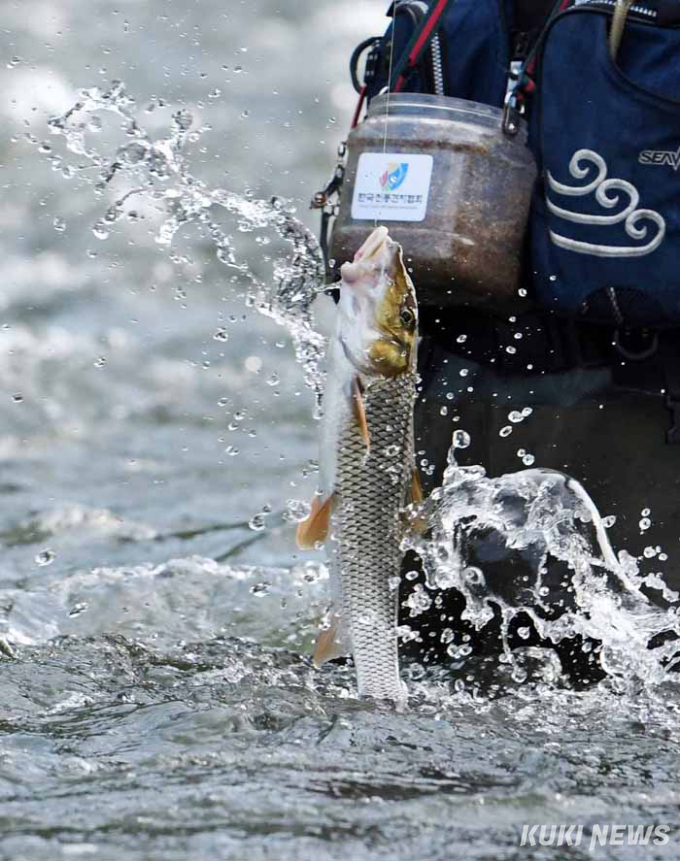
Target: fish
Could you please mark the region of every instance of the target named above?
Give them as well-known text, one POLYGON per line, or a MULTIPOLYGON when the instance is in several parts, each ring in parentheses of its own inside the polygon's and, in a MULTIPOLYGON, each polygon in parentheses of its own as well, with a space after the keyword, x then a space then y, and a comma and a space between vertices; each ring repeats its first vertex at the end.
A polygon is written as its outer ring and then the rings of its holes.
POLYGON ((417 388, 418 313, 416 291, 404 263, 402 247, 390 237, 387 228, 380 225, 369 236, 350 262, 343 263, 334 332, 329 344, 327 381, 322 406, 319 488, 308 518, 298 525, 297 542, 304 549, 327 545, 333 600, 328 627, 317 637, 314 665, 351 654, 355 663, 359 696, 405 704, 408 691, 400 678, 398 642, 399 579, 403 555, 402 541, 413 520, 412 513, 423 499, 414 450, 414 410, 417 388))

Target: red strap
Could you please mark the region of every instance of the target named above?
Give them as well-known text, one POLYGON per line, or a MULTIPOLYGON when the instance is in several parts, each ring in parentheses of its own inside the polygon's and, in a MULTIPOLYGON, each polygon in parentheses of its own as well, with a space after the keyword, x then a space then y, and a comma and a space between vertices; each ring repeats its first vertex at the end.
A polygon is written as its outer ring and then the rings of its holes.
MULTIPOLYGON (((434 29, 437 25, 442 14, 445 10, 450 0, 438 0, 421 33, 409 54, 407 66, 409 71, 416 65, 424 46, 429 40, 434 29)), ((399 77, 394 87, 394 92, 400 92, 406 80, 406 74, 402 73, 399 77)))
POLYGON ((362 110, 365 100, 367 92, 367 85, 364 85, 361 89, 358 101, 350 128, 352 129, 356 128, 359 123, 360 118, 362 110))

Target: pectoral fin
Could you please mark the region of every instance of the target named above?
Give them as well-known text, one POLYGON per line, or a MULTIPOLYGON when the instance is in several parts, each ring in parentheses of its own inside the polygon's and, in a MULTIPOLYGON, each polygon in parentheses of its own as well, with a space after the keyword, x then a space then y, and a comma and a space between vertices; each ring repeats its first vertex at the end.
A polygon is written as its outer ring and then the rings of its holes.
POLYGON ((298 548, 305 550, 313 549, 318 542, 325 542, 330 528, 330 521, 334 503, 334 496, 330 496, 325 501, 316 496, 312 502, 310 514, 307 519, 299 524, 296 537, 298 548))
POLYGON ((318 636, 313 657, 314 666, 318 668, 324 663, 337 658, 346 656, 350 650, 345 642, 341 630, 340 620, 336 616, 333 620, 330 627, 322 631, 318 636))
POLYGON ((424 495, 418 470, 414 469, 412 473, 410 489, 410 497, 409 502, 415 504, 423 503, 424 495))
POLYGON ((355 378, 352 385, 352 407, 354 417, 360 429, 362 437, 365 443, 367 450, 370 450, 370 436, 367 421, 362 388, 358 378, 355 378))
POLYGON ((421 505, 424 499, 424 495, 418 470, 414 468, 412 475, 410 484, 407 488, 406 497, 406 505, 412 505, 416 506, 415 516, 412 512, 407 521, 407 526, 417 533, 423 535, 428 531, 429 525, 427 520, 422 511, 418 511, 417 506, 421 505))

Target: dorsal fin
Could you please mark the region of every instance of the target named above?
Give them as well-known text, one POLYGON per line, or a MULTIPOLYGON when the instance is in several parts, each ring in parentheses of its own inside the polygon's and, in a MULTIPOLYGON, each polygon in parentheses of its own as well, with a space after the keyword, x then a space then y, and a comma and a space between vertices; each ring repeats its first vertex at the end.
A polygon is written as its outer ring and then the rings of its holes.
POLYGON ((352 407, 354 417, 360 429, 362 437, 366 445, 367 451, 370 451, 370 436, 367 421, 365 407, 363 397, 363 390, 359 379, 355 377, 352 384, 352 407))

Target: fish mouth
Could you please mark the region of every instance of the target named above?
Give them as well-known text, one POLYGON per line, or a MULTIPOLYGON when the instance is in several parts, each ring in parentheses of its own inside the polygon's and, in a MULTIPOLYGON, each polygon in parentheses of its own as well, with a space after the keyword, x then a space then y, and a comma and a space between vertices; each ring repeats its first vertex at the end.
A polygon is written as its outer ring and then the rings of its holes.
POLYGON ((391 243, 387 227, 381 226, 375 229, 369 236, 361 247, 356 253, 354 257, 354 264, 361 260, 367 261, 378 256, 386 243, 391 243))
POLYGON ((390 238, 386 227, 380 226, 373 231, 356 253, 352 262, 345 262, 340 269, 342 280, 347 284, 355 284, 361 277, 379 270, 390 270, 396 257, 398 244, 390 238))

